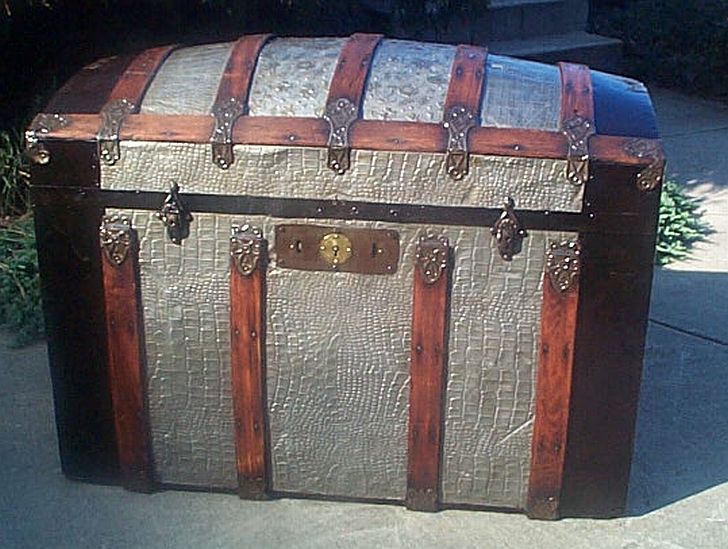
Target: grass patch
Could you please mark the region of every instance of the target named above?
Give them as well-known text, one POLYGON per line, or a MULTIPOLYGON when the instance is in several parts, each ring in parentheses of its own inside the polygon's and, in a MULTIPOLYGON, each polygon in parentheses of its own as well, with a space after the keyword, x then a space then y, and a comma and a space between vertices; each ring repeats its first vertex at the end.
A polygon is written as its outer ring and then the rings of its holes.
POLYGON ((685 259, 689 256, 691 246, 696 242, 703 240, 711 231, 709 224, 701 219, 700 204, 699 200, 688 196, 681 185, 673 181, 666 181, 663 186, 660 203, 656 257, 658 265, 663 265, 685 259))

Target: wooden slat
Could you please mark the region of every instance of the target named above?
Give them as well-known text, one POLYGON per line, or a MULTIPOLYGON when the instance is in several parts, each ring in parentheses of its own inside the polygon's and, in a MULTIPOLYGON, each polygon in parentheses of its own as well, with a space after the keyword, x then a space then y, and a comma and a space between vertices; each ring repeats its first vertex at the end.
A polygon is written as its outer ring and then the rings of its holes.
POLYGON ((258 34, 245 36, 239 39, 232 48, 229 59, 219 85, 215 105, 222 104, 230 98, 235 98, 245 105, 244 113, 247 113, 247 104, 250 87, 257 62, 260 52, 265 44, 272 36, 271 34, 258 34))
POLYGON ((436 511, 439 507, 443 426, 443 397, 447 355, 447 326, 449 310, 449 265, 435 283, 428 284, 422 271, 417 264, 414 279, 412 325, 410 398, 408 432, 408 464, 406 504, 409 509, 424 511, 436 511))
POLYGON ((445 102, 445 112, 455 106, 464 106, 479 117, 485 74, 485 66, 487 55, 487 48, 468 45, 458 45, 451 70, 449 85, 445 102))
MULTIPOLYGON (((435 124, 395 121, 359 120, 351 129, 351 143, 354 148, 365 150, 428 152, 442 152, 447 136, 441 124, 435 124)), ((470 131, 470 154, 495 155, 530 158, 566 159, 567 141, 561 132, 508 128, 477 127, 470 131)), ((315 147, 326 147, 328 136, 328 125, 324 120, 313 118, 292 118, 257 116, 240 118, 233 133, 234 142, 238 144, 315 147)), ((121 140, 186 142, 191 143, 208 143, 214 122, 210 116, 188 115, 171 116, 147 114, 128 115, 120 133, 121 140)), ((595 158, 603 162, 639 166, 650 165, 651 159, 628 155, 623 147, 632 138, 615 136, 595 135, 590 138, 590 150, 595 158)), ((57 140, 94 141, 100 122, 100 116, 95 114, 73 114, 64 116, 70 124, 47 133, 47 139, 57 140)))
POLYGON ((570 289, 563 293, 554 287, 546 272, 543 281, 543 300, 541 318, 541 337, 536 389, 535 420, 532 441, 532 451, 527 504, 527 512, 531 518, 550 519, 559 518, 561 492, 563 480, 570 404, 579 290, 578 280, 570 289))
POLYGON ((260 499, 265 497, 268 489, 269 477, 267 470, 267 432, 265 406, 264 362, 265 314, 265 263, 262 256, 251 275, 243 275, 235 266, 231 264, 230 277, 231 364, 231 373, 235 427, 236 458, 239 494, 241 498, 260 499))
POLYGON ((149 49, 143 52, 132 61, 118 81, 109 96, 109 101, 125 99, 136 106, 133 112, 139 112, 140 106, 145 93, 155 74, 169 55, 177 46, 171 45, 149 49))
POLYGON ((102 252, 102 265, 108 344, 108 355, 111 391, 118 452, 122 481, 126 488, 136 491, 151 491, 153 479, 150 439, 144 387, 145 381, 145 355, 143 337, 141 300, 138 282, 138 248, 134 234, 133 244, 125 260, 119 265, 115 264, 102 252))
POLYGON ((589 67, 581 64, 567 63, 559 63, 562 84, 561 89, 561 118, 563 122, 575 116, 579 116, 592 122, 593 126, 594 116, 594 105, 592 93, 591 75, 589 67))
POLYGON ((347 98, 360 109, 366 81, 373 54, 383 35, 378 34, 371 34, 357 33, 352 35, 344 45, 340 53, 338 60, 330 85, 327 103, 342 98, 347 98))

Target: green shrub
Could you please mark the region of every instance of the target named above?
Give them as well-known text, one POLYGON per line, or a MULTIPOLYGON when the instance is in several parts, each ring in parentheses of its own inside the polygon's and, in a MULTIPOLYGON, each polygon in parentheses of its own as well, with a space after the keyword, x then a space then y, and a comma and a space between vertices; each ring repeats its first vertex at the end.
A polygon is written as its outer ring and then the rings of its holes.
POLYGON ((40 287, 33 221, 31 215, 27 215, 0 229, 0 325, 7 327, 14 333, 14 345, 26 344, 42 336, 43 332, 43 320, 40 302, 40 287))
POLYGON ((22 141, 18 132, 8 131, 1 131, 0 136, 0 219, 22 215, 29 209, 29 175, 27 162, 22 147, 22 141))
POLYGON ((701 218, 699 209, 700 205, 699 200, 687 196, 683 190, 682 186, 672 181, 665 181, 661 195, 656 256, 658 264, 663 265, 687 258, 692 244, 705 239, 706 235, 710 233, 710 226, 701 218))

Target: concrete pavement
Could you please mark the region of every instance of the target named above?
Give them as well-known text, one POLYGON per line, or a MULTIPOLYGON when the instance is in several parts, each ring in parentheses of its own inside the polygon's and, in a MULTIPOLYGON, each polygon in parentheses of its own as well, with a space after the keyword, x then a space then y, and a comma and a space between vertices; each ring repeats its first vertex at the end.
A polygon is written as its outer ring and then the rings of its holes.
POLYGON ((116 488, 70 482, 61 475, 57 454, 49 380, 43 344, 20 350, 8 350, 6 336, 0 344, 0 547, 376 547, 597 548, 728 547, 728 297, 728 107, 657 89, 654 96, 670 163, 668 170, 704 200, 706 216, 716 230, 709 241, 698 246, 692 259, 656 272, 629 500, 629 517, 605 521, 567 519, 554 523, 530 521, 521 515, 458 511, 424 515, 389 506, 292 500, 246 502, 229 495, 177 492, 138 495, 116 488))

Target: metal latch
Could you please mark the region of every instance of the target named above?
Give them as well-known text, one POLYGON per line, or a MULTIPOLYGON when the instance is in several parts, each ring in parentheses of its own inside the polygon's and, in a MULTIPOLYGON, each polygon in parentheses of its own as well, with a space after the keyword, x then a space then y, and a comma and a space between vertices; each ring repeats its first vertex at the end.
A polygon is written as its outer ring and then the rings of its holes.
POLYGON ((275 248, 278 266, 295 269, 351 272, 367 274, 392 274, 396 272, 399 260, 399 234, 392 230, 354 228, 348 227, 342 229, 313 225, 281 225, 276 228, 275 248))
POLYGON ((580 186, 586 183, 589 178, 589 153, 588 142, 590 137, 595 133, 594 124, 591 120, 578 115, 568 119, 563 122, 563 132, 566 137, 568 142, 567 159, 567 171, 566 176, 569 182, 576 186, 580 186))
POLYGON ((114 165, 120 158, 119 136, 121 128, 126 117, 135 110, 135 104, 125 99, 119 99, 108 103, 101 109, 100 113, 102 120, 101 127, 97 135, 99 158, 108 165, 114 165))
POLYGON ((244 114, 245 110, 245 105, 234 97, 231 97, 227 100, 215 105, 212 112, 214 119, 214 126, 210 141, 212 144, 212 154, 213 162, 222 169, 228 169, 234 162, 232 137, 233 127, 238 118, 244 114))
POLYGON ((514 211, 515 203, 511 197, 508 197, 505 202, 503 212, 492 228, 491 233, 495 239, 497 248, 502 259, 506 261, 510 261, 521 251, 523 239, 528 235, 514 211))
POLYGON ((358 111, 358 106, 349 99, 344 97, 340 97, 329 102, 326 106, 323 118, 328 122, 330 129, 328 144, 328 158, 327 163, 328 167, 340 175, 344 174, 350 167, 350 158, 351 148, 349 138, 350 126, 357 119, 358 111))
POLYGON ((461 180, 469 172, 469 159, 468 136, 470 130, 476 126, 477 122, 475 113, 465 107, 460 105, 452 106, 447 112, 443 126, 448 132, 448 143, 446 157, 446 169, 448 174, 455 180, 461 180))
POLYGON ((179 195, 179 187, 177 183, 173 183, 170 188, 170 192, 163 203, 157 216, 162 222, 166 226, 168 235, 172 243, 180 245, 182 241, 189 236, 190 230, 190 224, 193 220, 193 217, 182 201, 179 195))

